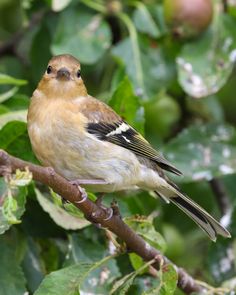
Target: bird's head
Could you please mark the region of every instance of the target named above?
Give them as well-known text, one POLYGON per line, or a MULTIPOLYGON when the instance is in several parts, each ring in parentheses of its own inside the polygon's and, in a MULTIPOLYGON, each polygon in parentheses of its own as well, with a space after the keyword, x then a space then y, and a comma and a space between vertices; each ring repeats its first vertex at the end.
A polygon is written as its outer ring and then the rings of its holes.
POLYGON ((87 95, 87 91, 83 81, 81 77, 81 68, 80 64, 78 60, 72 56, 68 54, 64 54, 62 55, 54 56, 49 62, 47 66, 46 70, 38 86, 38 90, 40 91, 49 98, 59 98, 72 99, 76 97, 83 96, 87 95))

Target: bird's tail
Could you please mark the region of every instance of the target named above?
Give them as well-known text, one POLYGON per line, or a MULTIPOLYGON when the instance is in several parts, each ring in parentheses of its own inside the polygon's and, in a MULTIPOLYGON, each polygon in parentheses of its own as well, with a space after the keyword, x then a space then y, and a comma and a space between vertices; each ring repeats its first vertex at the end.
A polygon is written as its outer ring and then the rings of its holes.
POLYGON ((181 191, 176 190, 176 187, 172 188, 171 192, 171 196, 170 197, 170 192, 169 190, 166 197, 164 193, 156 192, 158 196, 159 196, 163 199, 168 200, 172 203, 173 203, 189 216, 210 238, 211 240, 216 241, 217 235, 220 235, 224 237, 229 238, 231 237, 230 233, 217 221, 208 213, 201 207, 192 200, 180 192, 181 191))

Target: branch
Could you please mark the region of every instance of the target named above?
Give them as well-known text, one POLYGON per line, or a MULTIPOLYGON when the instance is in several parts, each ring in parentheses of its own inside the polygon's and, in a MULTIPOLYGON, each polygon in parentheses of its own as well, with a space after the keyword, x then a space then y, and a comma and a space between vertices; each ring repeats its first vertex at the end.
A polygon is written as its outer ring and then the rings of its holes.
MULTIPOLYGON (((42 183, 52 188, 54 192, 55 192, 61 196, 66 200, 72 203, 82 211, 87 219, 95 223, 101 224, 101 226, 108 229, 115 234, 126 243, 128 249, 136 253, 146 261, 149 261, 155 258, 157 263, 153 266, 158 269, 160 265, 172 263, 158 251, 149 245, 126 224, 125 224, 116 209, 111 218, 107 220, 107 210, 99 206, 87 198, 84 202, 82 202, 83 198, 81 191, 75 186, 59 175, 51 168, 46 168, 24 161, 9 155, 4 151, 0 149, 0 175, 4 175, 4 172, 9 171, 13 174, 17 169, 24 170, 27 166, 33 175, 33 179, 42 183)), ((185 270, 174 265, 178 273, 178 287, 187 294, 191 294, 193 292, 203 291, 203 287, 192 278, 185 270)))

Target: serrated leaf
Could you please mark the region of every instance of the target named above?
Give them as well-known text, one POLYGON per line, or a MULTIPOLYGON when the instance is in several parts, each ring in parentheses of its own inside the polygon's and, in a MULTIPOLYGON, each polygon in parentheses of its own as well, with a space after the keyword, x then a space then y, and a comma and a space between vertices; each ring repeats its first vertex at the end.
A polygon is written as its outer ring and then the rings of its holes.
POLYGON ((234 128, 228 125, 213 123, 204 125, 196 125, 184 130, 175 138, 168 143, 164 148, 166 158, 174 164, 179 170, 183 172, 184 177, 178 178, 179 181, 187 182, 192 181, 210 180, 214 177, 235 173, 236 171, 236 145, 231 141, 234 141, 236 136, 234 128))
POLYGON ((74 8, 72 9, 68 9, 62 12, 59 18, 58 25, 51 48, 54 55, 60 54, 64 52, 71 54, 79 59, 81 63, 92 64, 98 61, 103 55, 111 45, 111 34, 110 29, 108 25, 100 15, 96 15, 86 12, 82 12, 74 8))
POLYGON ((85 218, 71 215, 64 209, 53 203, 37 189, 35 191, 37 199, 43 210, 47 212, 57 225, 58 225, 65 229, 69 230, 74 230, 83 228, 89 225, 90 223, 85 218))
POLYGON ((63 294, 72 295, 80 295, 80 287, 83 282, 88 275, 94 270, 106 263, 115 256, 109 256, 95 263, 81 263, 64 268, 58 271, 53 272, 46 276, 35 293, 34 295, 59 295, 63 294))

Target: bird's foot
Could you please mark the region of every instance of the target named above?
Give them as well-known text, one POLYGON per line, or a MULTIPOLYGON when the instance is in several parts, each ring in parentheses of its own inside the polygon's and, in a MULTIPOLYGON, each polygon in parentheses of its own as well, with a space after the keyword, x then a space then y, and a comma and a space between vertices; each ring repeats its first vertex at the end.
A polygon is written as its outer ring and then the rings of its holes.
POLYGON ((86 201, 88 197, 87 198, 87 194, 85 190, 86 189, 81 188, 83 187, 78 186, 78 190, 80 191, 81 195, 81 200, 75 201, 75 203, 80 204, 86 201))
POLYGON ((105 194, 106 193, 99 193, 97 198, 95 202, 97 206, 98 206, 104 210, 106 212, 107 216, 104 220, 105 221, 106 221, 112 218, 113 214, 113 209, 112 207, 108 208, 104 206, 103 207, 102 201, 105 194))

